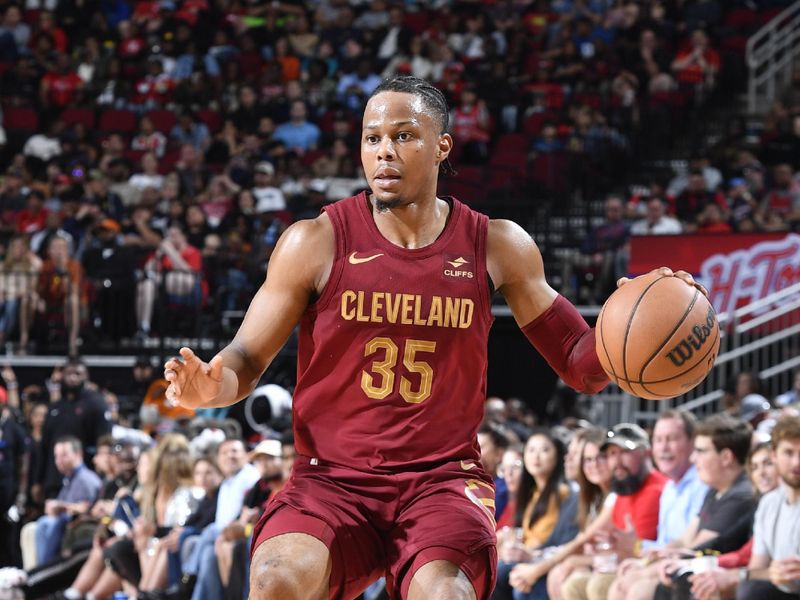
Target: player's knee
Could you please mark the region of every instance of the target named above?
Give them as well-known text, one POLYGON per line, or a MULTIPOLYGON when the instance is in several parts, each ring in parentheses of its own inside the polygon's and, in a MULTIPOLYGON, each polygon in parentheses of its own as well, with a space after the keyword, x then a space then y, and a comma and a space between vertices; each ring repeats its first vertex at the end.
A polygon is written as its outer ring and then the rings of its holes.
POLYGON ((476 600, 476 596, 470 581, 459 578, 449 578, 435 582, 431 588, 427 597, 433 600, 476 600))
POLYGON ((250 585, 251 589, 250 600, 317 600, 327 598, 328 581, 331 569, 330 559, 325 562, 327 549, 315 540, 302 538, 298 541, 295 534, 274 538, 261 545, 256 552, 251 563, 250 585), (320 545, 324 552, 320 552, 320 545))
POLYGON ((250 585, 250 600, 315 600, 302 587, 303 583, 301 578, 287 568, 273 565, 270 561, 261 561, 251 566, 250 585))

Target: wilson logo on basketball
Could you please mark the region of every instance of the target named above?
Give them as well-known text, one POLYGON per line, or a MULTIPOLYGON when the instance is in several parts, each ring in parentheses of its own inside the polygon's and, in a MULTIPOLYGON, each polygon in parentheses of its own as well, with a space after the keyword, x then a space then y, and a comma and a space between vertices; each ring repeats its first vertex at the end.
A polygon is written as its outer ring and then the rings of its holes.
POLYGON ((464 255, 444 255, 443 273, 446 277, 459 279, 466 278, 471 279, 475 277, 471 266, 474 261, 472 256, 465 257, 464 255))
POLYGON ((675 366, 681 366, 693 356, 695 351, 699 351, 711 335, 716 321, 716 316, 713 308, 709 308, 705 322, 694 326, 692 329, 692 334, 682 340, 667 353, 667 356, 675 366))

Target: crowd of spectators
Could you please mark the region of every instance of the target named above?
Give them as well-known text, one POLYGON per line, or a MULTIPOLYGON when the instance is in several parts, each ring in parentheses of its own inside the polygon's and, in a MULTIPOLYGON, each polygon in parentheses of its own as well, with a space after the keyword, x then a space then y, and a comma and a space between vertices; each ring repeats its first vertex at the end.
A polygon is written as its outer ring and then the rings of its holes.
MULTIPOLYGON (((601 0, 392 2, 385 0, 288 0, 250 6, 212 0, 88 2, 28 0, 2 3, 0 27, 0 231, 5 263, 5 285, 0 335, 28 351, 33 340, 48 345, 59 339, 74 354, 81 340, 131 338, 203 326, 202 313, 216 326, 223 311, 241 311, 264 273, 266 260, 282 230, 293 220, 315 215, 322 205, 367 187, 359 165, 359 121, 364 102, 382 78, 406 73, 430 79, 444 92, 452 108, 450 129, 456 139, 454 160, 461 173, 444 184, 446 190, 491 212, 494 188, 559 192, 579 187, 596 191, 620 185, 642 155, 668 152, 684 117, 736 77, 742 62, 742 40, 786 4, 776 0, 755 10, 746 2, 655 0, 643 2, 601 0), (523 179, 535 187, 518 188, 523 179)), ((777 229, 796 217, 796 163, 796 89, 772 113, 762 146, 726 156, 747 132, 734 132, 714 149, 712 162, 725 176, 700 161, 659 196, 687 229, 713 230, 757 228, 777 229)), ((664 230, 650 224, 659 209, 637 194, 644 231, 664 230)))
MULTIPOLYGON (((785 599, 798 597, 800 582, 800 372, 795 373, 792 388, 774 398, 763 397, 758 377, 743 371, 731 382, 719 413, 698 422, 692 414, 676 409, 659 414, 651 433, 630 422, 599 429, 577 414, 543 423, 519 400, 488 397, 478 438, 483 466, 495 479, 499 562, 495 599, 616 599, 693 598, 785 599), (787 526, 774 529, 777 517, 787 526)), ((118 590, 140 600, 248 597, 248 551, 254 524, 290 473, 294 455, 290 393, 272 383, 257 388, 249 399, 232 408, 191 411, 169 404, 164 395, 167 384, 144 357, 134 365, 133 384, 98 386, 82 362, 74 359, 54 370, 44 384, 20 387, 13 368, 0 370, 0 429, 4 446, 0 459, 0 567, 24 567, 24 571, 0 568, 0 590, 8 588, 12 573, 24 598, 109 599, 118 590)), ((385 598, 380 581, 363 593, 366 600, 385 598)))

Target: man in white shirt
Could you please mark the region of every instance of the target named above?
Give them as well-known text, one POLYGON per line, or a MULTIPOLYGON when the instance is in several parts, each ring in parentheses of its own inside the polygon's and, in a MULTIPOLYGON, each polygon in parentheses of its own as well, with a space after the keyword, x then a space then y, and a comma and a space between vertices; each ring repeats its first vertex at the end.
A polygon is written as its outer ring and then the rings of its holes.
POLYGON ((217 461, 224 478, 218 491, 215 521, 204 529, 195 545, 189 558, 182 566, 184 581, 194 583, 194 578, 203 577, 199 567, 209 561, 207 555, 214 556, 214 544, 221 531, 239 516, 243 506, 245 494, 260 478, 259 470, 247 461, 247 455, 244 443, 239 439, 231 438, 223 441, 217 449, 217 461))
MULTIPOLYGON (((666 410, 660 414, 653 430, 652 443, 652 455, 657 468, 669 478, 659 499, 659 516, 656 540, 637 540, 633 532, 617 531, 612 534, 616 543, 616 551, 619 556, 632 556, 640 554, 642 550, 660 549, 679 538, 698 514, 709 489, 707 485, 699 480, 696 467, 691 463, 696 420, 691 413, 679 410, 666 410)), ((617 571, 617 576, 608 593, 608 599, 625 598, 629 587, 642 578, 646 568, 637 557, 624 562, 617 571)))
POLYGON ((757 509, 754 522, 752 555, 748 567, 740 571, 740 581, 736 593, 737 600, 787 600, 800 597, 800 417, 786 415, 779 420, 772 432, 773 461, 776 465, 782 484, 762 498, 757 509))
POLYGON ((672 217, 666 215, 666 208, 664 203, 659 197, 651 197, 647 202, 647 210, 645 218, 637 221, 632 225, 630 231, 631 235, 661 235, 680 234, 682 231, 682 226, 678 220, 672 217))
POLYGON ((280 211, 287 209, 284 194, 279 188, 274 186, 274 179, 275 171, 273 165, 265 160, 257 164, 254 171, 254 185, 252 192, 256 202, 255 209, 257 213, 280 211))

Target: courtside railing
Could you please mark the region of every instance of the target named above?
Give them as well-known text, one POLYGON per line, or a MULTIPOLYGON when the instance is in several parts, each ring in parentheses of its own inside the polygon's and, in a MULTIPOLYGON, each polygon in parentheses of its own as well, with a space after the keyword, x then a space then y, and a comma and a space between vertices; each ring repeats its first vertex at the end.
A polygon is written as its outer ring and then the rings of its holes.
POLYGON ((749 38, 746 47, 746 61, 749 69, 748 88, 748 111, 753 114, 765 111, 776 95, 789 80, 793 66, 800 54, 800 1, 794 3, 776 16, 749 38))
POLYGON ((599 418, 613 418, 622 413, 636 421, 653 422, 660 411, 668 407, 681 407, 703 417, 721 410, 725 389, 736 375, 742 372, 756 373, 763 383, 766 397, 771 397, 790 389, 793 370, 800 367, 800 284, 795 284, 733 311, 719 315, 722 338, 718 357, 708 377, 696 388, 688 393, 668 401, 656 402, 633 397, 613 388, 600 397, 608 406, 603 408, 599 418), (616 405, 628 405, 622 409, 616 405))

